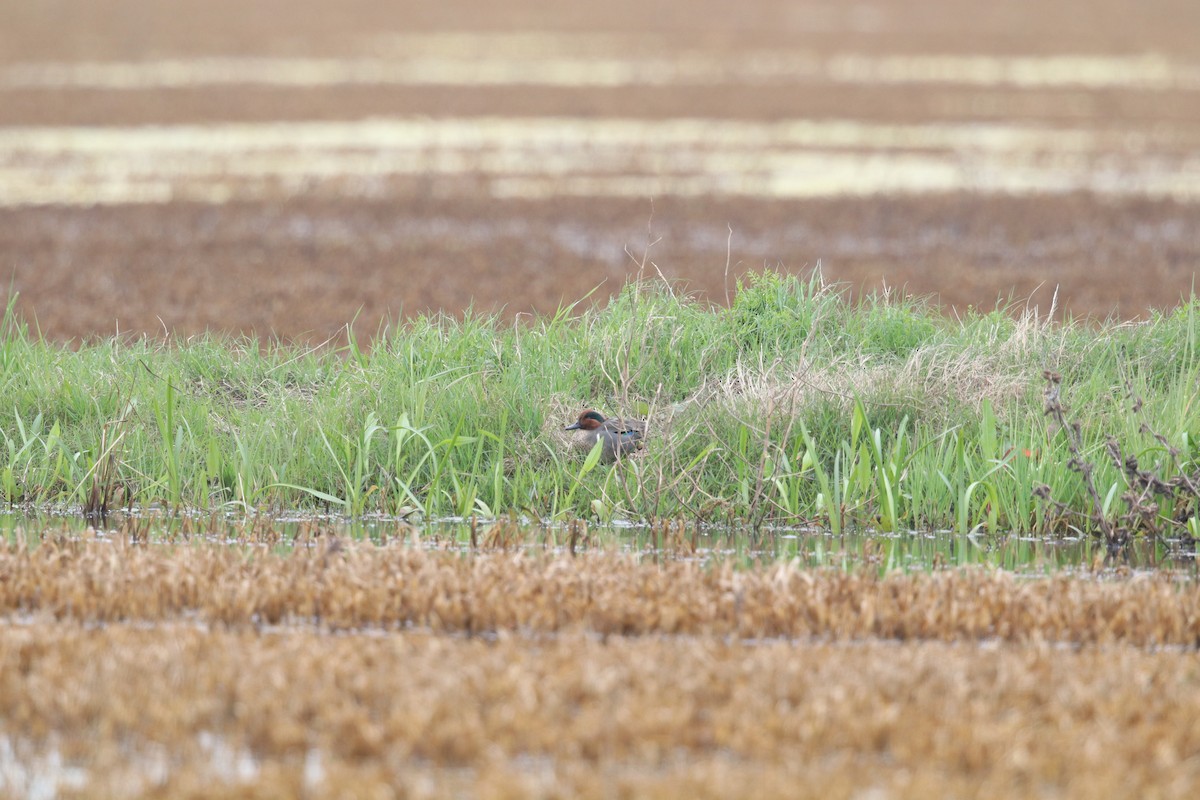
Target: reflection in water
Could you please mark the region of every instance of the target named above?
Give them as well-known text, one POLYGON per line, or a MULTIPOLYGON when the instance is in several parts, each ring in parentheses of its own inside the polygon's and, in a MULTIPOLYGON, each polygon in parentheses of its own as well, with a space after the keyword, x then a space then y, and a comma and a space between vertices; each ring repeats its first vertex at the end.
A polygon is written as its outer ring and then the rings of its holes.
POLYGON ((152 512, 133 516, 114 514, 105 529, 90 529, 80 516, 0 514, 0 538, 34 545, 45 540, 113 539, 132 536, 141 542, 226 544, 230 546, 311 547, 330 537, 467 553, 495 549, 558 552, 614 549, 651 558, 742 564, 794 561, 808 567, 914 571, 974 565, 995 566, 1030 578, 1063 571, 1074 572, 1115 569, 1186 571, 1194 576, 1200 568, 1200 542, 1139 538, 1119 560, 1105 560, 1105 547, 1097 540, 1080 537, 1037 537, 1013 534, 974 534, 965 536, 943 531, 915 531, 893 534, 861 529, 835 536, 819 529, 789 527, 754 531, 674 523, 664 527, 627 524, 594 527, 581 522, 544 524, 528 521, 444 520, 416 525, 393 518, 344 519, 336 516, 303 515, 252 518, 219 515, 168 515, 152 512))

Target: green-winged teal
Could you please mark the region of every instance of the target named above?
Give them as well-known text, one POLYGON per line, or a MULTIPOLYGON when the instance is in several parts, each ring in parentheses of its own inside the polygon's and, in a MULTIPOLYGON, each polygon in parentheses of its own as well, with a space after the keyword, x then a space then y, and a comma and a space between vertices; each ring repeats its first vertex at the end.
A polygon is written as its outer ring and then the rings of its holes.
POLYGON ((642 448, 642 441, 645 431, 645 423, 637 420, 607 419, 595 410, 588 409, 581 412, 576 422, 568 426, 564 429, 577 431, 572 440, 573 445, 579 449, 590 452, 597 442, 602 442, 601 461, 608 463, 642 448))

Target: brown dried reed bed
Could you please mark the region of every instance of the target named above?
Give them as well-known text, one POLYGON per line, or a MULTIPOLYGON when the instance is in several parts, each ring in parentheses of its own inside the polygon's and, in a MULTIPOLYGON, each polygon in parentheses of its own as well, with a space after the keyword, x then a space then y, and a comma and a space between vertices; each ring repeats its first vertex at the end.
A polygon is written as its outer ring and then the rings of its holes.
POLYGON ((890 797, 969 796, 1193 796, 1200 766, 1200 585, 1163 576, 1023 579, 981 568, 883 576, 778 564, 744 569, 617 553, 456 552, 328 541, 290 551, 205 544, 146 544, 60 539, 0 548, 0 681, 0 796, 25 794, 30 782, 5 781, 5 749, 19 764, 79 764, 85 777, 61 794, 91 797, 320 796, 509 797, 847 797, 871 790, 890 797))
POLYGON ((210 545, 151 545, 62 540, 45 542, 32 550, 12 543, 0 547, 0 613, 89 622, 194 620, 228 627, 312 623, 334 630, 376 627, 472 634, 505 631, 538 634, 583 630, 602 635, 677 634, 749 638, 796 637, 1035 641, 1200 647, 1200 584, 1160 574, 1101 581, 1063 575, 1027 581, 1001 571, 967 569, 881 576, 868 571, 811 570, 789 562, 747 569, 602 551, 581 554, 481 551, 471 554, 397 546, 343 544, 339 539, 285 552, 210 545))
POLYGON ((492 641, 421 633, 326 635, 306 627, 268 636, 248 629, 206 631, 185 623, 155 627, 57 625, 0 628, 0 716, 9 732, 21 731, 25 758, 51 742, 68 762, 82 758, 92 772, 84 796, 347 796, 614 797, 844 797, 871 790, 888 797, 974 796, 1185 797, 1200 779, 1200 670, 1194 653, 1094 647, 1079 649, 1033 644, 984 648, 935 642, 837 644, 772 641, 753 645, 716 637, 599 637, 572 634, 541 641, 506 634, 492 641), (251 758, 255 768, 234 781, 230 760, 251 758), (203 738, 217 737, 223 757, 203 738))

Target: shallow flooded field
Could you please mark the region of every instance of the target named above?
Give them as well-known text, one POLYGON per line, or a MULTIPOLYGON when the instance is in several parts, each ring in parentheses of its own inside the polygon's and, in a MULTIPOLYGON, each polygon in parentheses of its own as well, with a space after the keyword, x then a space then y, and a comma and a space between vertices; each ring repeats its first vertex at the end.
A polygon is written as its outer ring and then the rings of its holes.
POLYGON ((969 566, 1000 568, 1028 578, 1067 572, 1103 576, 1161 572, 1193 578, 1200 563, 1200 545, 1187 537, 1138 537, 1117 555, 1110 554, 1100 537, 1078 534, 1050 536, 980 531, 966 536, 948 531, 874 531, 855 528, 835 534, 824 528, 766 527, 758 530, 672 520, 652 525, 632 523, 538 522, 525 519, 454 519, 423 523, 369 515, 357 518, 303 513, 246 517, 243 513, 171 514, 157 511, 117 512, 97 528, 79 514, 49 515, 12 512, 0 515, 0 537, 11 542, 132 542, 158 545, 200 544, 269 549, 281 553, 309 549, 331 541, 380 546, 396 546, 465 555, 496 550, 534 555, 621 554, 642 559, 691 562, 707 566, 744 566, 784 561, 808 567, 917 572, 969 566))
POLYGON ((140 796, 374 793, 388 788, 431 797, 608 796, 613 791, 660 796, 844 796, 868 787, 898 798, 973 792, 996 797, 1031 791, 1073 797, 1141 794, 1186 797, 1200 776, 1195 648, 1200 645, 1200 587, 1192 570, 1055 570, 1034 579, 982 566, 880 571, 868 550, 857 566, 695 554, 686 546, 642 552, 610 545, 548 548, 491 537, 474 547, 445 532, 377 542, 335 536, 327 525, 308 523, 294 547, 264 523, 242 545, 216 541, 200 526, 165 537, 157 530, 103 535, 23 528, 0 554, 0 791, 7 796, 140 796))

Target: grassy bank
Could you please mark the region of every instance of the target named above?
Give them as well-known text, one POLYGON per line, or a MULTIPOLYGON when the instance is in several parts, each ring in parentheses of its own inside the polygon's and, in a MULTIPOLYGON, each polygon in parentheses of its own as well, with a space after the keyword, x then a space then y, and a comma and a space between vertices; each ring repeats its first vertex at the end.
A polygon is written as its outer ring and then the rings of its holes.
POLYGON ((1142 471, 1168 482, 1195 472, 1198 376, 1196 300, 1142 324, 1066 325, 998 311, 950 319, 919 302, 878 296, 852 302, 819 281, 768 273, 740 289, 729 308, 711 308, 658 283, 631 285, 607 307, 512 324, 481 316, 423 318, 382 333, 368 348, 313 349, 213 337, 172 342, 105 340, 70 348, 42 341, 9 310, 0 335, 0 497, 9 502, 96 507, 129 502, 195 508, 331 508, 351 514, 498 515, 648 519, 675 517, 741 524, 816 522, 821 525, 1046 531, 1069 528, 1185 531, 1196 499, 1184 481, 1165 491, 1120 464, 1134 454, 1142 471), (584 407, 650 420, 646 452, 612 468, 570 451, 561 428, 584 407), (1045 412, 1047 387, 1060 393, 1067 429, 1045 412), (1107 436, 1118 444, 1119 459, 1105 450, 1107 436))

